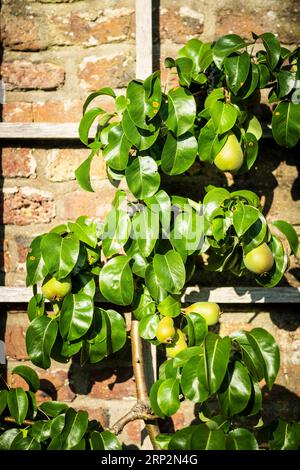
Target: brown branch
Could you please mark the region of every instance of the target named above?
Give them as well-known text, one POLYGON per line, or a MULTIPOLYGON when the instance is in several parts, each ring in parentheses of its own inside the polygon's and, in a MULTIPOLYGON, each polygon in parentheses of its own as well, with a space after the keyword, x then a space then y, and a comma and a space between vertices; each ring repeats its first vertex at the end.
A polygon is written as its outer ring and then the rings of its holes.
MULTIPOLYGON (((132 319, 131 324, 131 338, 132 356, 133 370, 135 379, 137 395, 138 403, 136 404, 142 403, 148 407, 148 410, 151 410, 149 403, 149 401, 145 378, 143 357, 142 344, 141 338, 138 331, 139 325, 139 321, 132 319)), ((146 428, 154 450, 159 448, 158 447, 155 440, 160 431, 157 424, 150 424, 148 419, 143 418, 145 422, 146 428)))
POLYGON ((138 401, 129 412, 118 420, 109 430, 111 432, 117 435, 121 433, 126 425, 130 422, 141 419, 145 421, 152 421, 158 418, 152 413, 151 409, 148 404, 140 401, 138 401))
MULTIPOLYGON (((9 423, 15 424, 19 425, 14 418, 10 417, 6 417, 2 418, 2 421, 9 423)), ((22 425, 30 426, 34 424, 34 421, 30 420, 27 419, 22 422, 22 425)))

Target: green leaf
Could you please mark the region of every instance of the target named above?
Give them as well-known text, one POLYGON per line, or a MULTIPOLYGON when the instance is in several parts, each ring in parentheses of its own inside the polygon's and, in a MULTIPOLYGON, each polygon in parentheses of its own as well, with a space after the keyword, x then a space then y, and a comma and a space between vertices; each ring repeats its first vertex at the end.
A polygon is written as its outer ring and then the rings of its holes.
POLYGON ((129 155, 129 151, 131 147, 131 144, 125 135, 121 124, 117 124, 111 128, 108 134, 108 145, 106 145, 103 151, 103 156, 109 167, 115 170, 123 170, 127 167, 129 155))
POLYGON ((80 165, 75 171, 75 176, 78 183, 83 190, 90 192, 94 192, 94 191, 91 184, 90 175, 91 165, 96 152, 97 151, 93 150, 92 151, 85 161, 82 163, 80 165))
POLYGON ((132 219, 132 238, 134 239, 139 252, 142 256, 147 257, 151 254, 153 250, 157 240, 159 237, 159 216, 157 213, 150 210, 145 206, 142 211, 136 212, 132 219))
POLYGON ((151 314, 149 315, 143 316, 139 323, 139 333, 142 338, 149 340, 154 339, 156 336, 156 332, 159 321, 159 317, 155 314, 151 314))
POLYGON ((11 446, 14 440, 17 436, 23 434, 21 433, 23 432, 16 428, 11 428, 13 429, 9 429, 2 434, 0 436, 0 449, 1 451, 6 450, 11 450, 11 446))
POLYGON ((112 433, 108 431, 99 432, 97 431, 93 431, 90 436, 89 438, 91 450, 110 450, 115 451, 122 450, 122 447, 116 436, 112 433))
POLYGON ((300 445, 300 423, 289 423, 285 421, 280 419, 276 429, 273 431, 272 440, 269 442, 271 450, 298 450, 300 445))
POLYGON ((88 330, 92 322, 93 314, 93 302, 92 298, 85 294, 81 293, 75 294, 69 293, 64 299, 59 319, 59 330, 64 340, 73 341, 82 337, 88 330))
POLYGON ((248 120, 247 121, 247 126, 245 129, 247 134, 248 133, 253 134, 256 138, 258 141, 262 136, 262 129, 261 125, 259 121, 256 117, 255 115, 250 115, 248 120))
POLYGON ((185 281, 185 268, 181 256, 174 250, 170 250, 164 255, 156 254, 153 259, 153 265, 154 271, 159 281, 164 289, 169 292, 174 294, 180 292, 184 285, 185 281))
POLYGON ((143 290, 139 292, 136 292, 135 295, 133 302, 133 313, 136 319, 140 320, 145 316, 149 315, 153 315, 155 313, 156 309, 155 303, 150 294, 148 289, 145 287, 143 287, 143 290))
POLYGON ((171 416, 176 413, 180 406, 179 395, 179 380, 170 378, 172 379, 167 379, 162 382, 159 387, 157 393, 157 402, 159 407, 166 416, 171 416))
POLYGON ((25 437, 20 433, 15 438, 11 444, 11 446, 10 450, 27 450, 25 451, 32 450, 41 450, 41 444, 32 437, 29 436, 25 437))
POLYGON ((286 70, 280 70, 277 76, 279 88, 279 93, 278 97, 281 99, 289 94, 293 89, 296 85, 296 79, 295 74, 290 72, 286 70))
POLYGON ((8 391, 6 390, 0 390, 0 417, 1 415, 5 409, 7 405, 7 401, 8 391))
POLYGON ((169 294, 167 297, 158 304, 157 308, 160 313, 165 316, 172 317, 176 317, 180 315, 181 309, 181 304, 179 300, 178 300, 169 294))
POLYGON ((123 210, 116 210, 112 209, 107 215, 103 231, 102 240, 102 246, 103 252, 106 257, 109 257, 117 253, 120 253, 121 248, 125 245, 130 235, 131 227, 131 222, 129 217, 127 213, 123 210))
POLYGON ((106 310, 95 307, 93 331, 93 335, 89 343, 89 362, 94 363, 101 361, 105 357, 121 349, 124 345, 127 339, 126 326, 123 316, 114 310, 106 310), (96 336, 94 336, 96 331, 96 336))
POLYGON ((259 450, 258 444, 253 434, 249 430, 242 428, 236 428, 229 433, 227 437, 226 446, 226 450, 259 450))
POLYGON ((212 119, 210 119, 201 130, 199 135, 198 144, 198 149, 200 160, 205 161, 212 163, 217 155, 221 150, 227 141, 228 135, 226 134, 223 136, 218 135, 216 130, 212 119))
POLYGON ((164 450, 168 450, 168 448, 170 441, 172 437, 172 434, 159 434, 155 439, 156 442, 159 447, 159 449, 164 450))
POLYGON ((188 326, 188 330, 189 346, 196 346, 201 345, 208 331, 206 320, 199 314, 195 312, 191 312, 185 316, 188 326))
POLYGON ((214 188, 207 193, 203 199, 204 213, 208 220, 211 220, 215 211, 215 210, 220 209, 219 208, 226 199, 230 198, 230 194, 226 189, 222 188, 214 188))
POLYGON ((30 436, 31 436, 38 442, 43 442, 49 438, 51 429, 52 421, 50 420, 44 421, 46 420, 42 421, 38 421, 33 424, 30 430, 30 436))
POLYGON ((92 125, 94 121, 99 115, 104 113, 104 111, 100 108, 92 108, 92 109, 86 112, 83 116, 80 122, 79 129, 79 136, 81 141, 86 145, 88 145, 89 139, 89 132, 92 125))
POLYGON ((151 387, 149 395, 150 403, 153 413, 159 417, 163 419, 165 416, 158 404, 158 391, 160 387, 164 382, 164 381, 165 380, 161 379, 154 382, 151 387))
POLYGON ((198 356, 198 362, 200 356, 203 355, 203 348, 199 346, 195 346, 193 347, 189 347, 178 353, 174 359, 172 359, 172 363, 175 369, 176 368, 181 367, 185 365, 189 360, 191 358, 195 356, 198 356))
POLYGON ((139 156, 132 161, 132 162, 126 169, 125 173, 128 186, 130 190, 136 198, 140 199, 144 199, 153 196, 159 188, 160 184, 160 176, 158 170, 157 164, 154 159, 149 156, 139 156))
POLYGON ((176 58, 175 64, 176 62, 177 71, 180 85, 189 87, 191 83, 192 77, 192 73, 194 65, 192 60, 186 57, 182 57, 177 59, 176 58))
MULTIPOLYGON (((200 371, 204 366, 204 362, 203 355, 197 355, 192 357, 187 361, 182 370, 181 379, 180 385, 183 393, 186 398, 196 403, 201 403, 205 401, 209 396, 209 391, 205 387, 200 379, 200 371)), ((189 347, 187 351, 189 351, 189 347)))
POLYGON ((175 219, 173 228, 170 234, 170 239, 173 246, 180 254, 186 255, 186 254, 190 255, 201 248, 203 243, 204 223, 203 216, 191 207, 186 205, 185 210, 177 215, 175 219))
POLYGON ((41 252, 47 268, 49 272, 59 280, 65 278, 73 269, 78 259, 80 246, 78 238, 75 234, 68 234, 65 238, 55 233, 49 233, 44 236, 41 242, 41 252))
POLYGON ((238 414, 246 408, 251 396, 251 383, 247 369, 241 362, 235 361, 233 365, 228 370, 221 388, 218 393, 218 398, 222 412, 225 416, 232 416, 238 414))
POLYGON ((70 230, 76 234, 78 239, 90 247, 95 248, 97 247, 97 228, 95 223, 91 221, 90 222, 86 216, 80 216, 75 223, 71 222, 68 222, 68 226, 70 230))
POLYGON ((236 51, 245 47, 246 45, 245 41, 239 36, 234 34, 230 34, 222 37, 215 43, 212 50, 213 54, 213 59, 218 68, 220 68, 224 59, 231 54, 236 51))
POLYGON ((76 412, 73 408, 69 408, 66 413, 65 418, 65 425, 61 435, 62 443, 63 443, 62 448, 63 450, 70 449, 76 446, 80 442, 86 431, 88 426, 88 413, 85 411, 80 411, 76 412))
POLYGON ((112 88, 108 87, 104 87, 90 94, 86 100, 83 106, 83 114, 85 114, 87 108, 90 103, 96 98, 103 95, 110 96, 113 98, 117 98, 116 97, 115 93, 112 88))
POLYGON ((39 409, 48 416, 56 418, 55 417, 57 416, 68 409, 68 405, 65 403, 57 401, 48 401, 50 402, 45 402, 40 405, 39 404, 39 409))
POLYGON ((191 446, 192 450, 226 450, 225 438, 225 434, 220 430, 210 430, 207 426, 203 425, 197 426, 192 435, 191 446))
POLYGON ((204 103, 204 108, 208 108, 207 109, 214 105, 217 101, 222 100, 224 100, 225 96, 224 97, 224 92, 223 88, 216 88, 209 92, 209 93, 204 103))
POLYGON ((288 102, 280 102, 273 112, 272 121, 272 130, 274 138, 278 145, 284 146, 289 148, 294 147, 297 143, 299 139, 300 135, 300 104, 296 103, 288 102))
POLYGON ((19 426, 22 424, 26 416, 28 409, 28 398, 26 392, 21 388, 19 387, 14 389, 10 389, 7 396, 7 404, 11 415, 19 426))
POLYGON ((243 86, 239 89, 238 94, 238 96, 244 100, 250 97, 254 92, 257 89, 259 81, 260 76, 259 75, 259 68, 257 64, 252 63, 251 62, 249 71, 248 76, 243 86))
POLYGON ((31 391, 36 392, 40 387, 40 383, 39 378, 35 370, 28 366, 22 365, 13 368, 12 372, 10 373, 15 374, 16 374, 22 377, 27 383, 31 391))
POLYGON ((37 294, 31 298, 28 304, 27 311, 28 317, 30 321, 39 316, 40 316, 44 315, 45 309, 45 302, 44 298, 42 294, 37 294))
POLYGON ((215 101, 209 108, 210 114, 215 128, 218 134, 222 134, 229 131, 234 125, 236 121, 237 117, 237 112, 236 108, 232 105, 228 103, 224 104, 223 102, 219 101, 215 101))
POLYGON ((264 372, 264 377, 269 390, 271 389, 274 383, 278 373, 280 365, 280 354, 278 346, 273 337, 270 333, 265 330, 261 328, 255 328, 248 332, 246 334, 249 342, 255 352, 256 356, 260 359, 264 372))
POLYGON ((263 63, 259 64, 258 63, 259 75, 259 88, 262 89, 266 88, 266 86, 268 83, 270 79, 270 72, 268 66, 263 63))
POLYGON ((146 124, 146 116, 153 118, 157 115, 161 102, 161 91, 159 73, 157 72, 151 75, 143 82, 139 80, 132 80, 127 87, 127 101, 128 99, 127 109, 131 119, 138 128, 151 130, 151 124, 146 124))
POLYGON ((254 416, 261 412, 262 408, 262 393, 258 383, 253 381, 251 378, 251 396, 249 401, 246 407, 241 414, 248 417, 254 416))
POLYGON ((204 366, 199 370, 200 374, 199 378, 204 387, 209 391, 210 395, 218 391, 223 381, 227 368, 231 347, 231 341, 229 337, 220 338, 219 336, 211 332, 210 331, 207 335, 203 344, 204 350, 204 357, 203 355, 204 366))
POLYGON ((26 348, 32 362, 34 364, 47 370, 50 366, 50 357, 51 351, 57 335, 58 329, 58 325, 56 320, 45 316, 41 316, 34 319, 29 326, 26 333, 26 348))
POLYGON ((257 220, 247 231, 244 235, 242 241, 243 253, 245 255, 255 248, 262 244, 266 238, 267 230, 267 224, 264 217, 261 213, 260 216, 257 220))
POLYGON ((287 268, 288 264, 288 257, 284 250, 282 243, 280 239, 273 234, 271 240, 268 245, 271 250, 273 254, 274 260, 274 264, 271 270, 265 274, 261 276, 256 276, 256 281, 257 283, 266 287, 273 287, 279 283, 283 276, 287 268))
POLYGON ((243 135, 244 153, 244 161, 242 166, 239 171, 239 173, 243 173, 250 170, 256 160, 258 152, 258 145, 257 138, 252 134, 247 132, 247 133, 243 135))
POLYGON ((48 272, 42 255, 40 245, 44 235, 42 235, 35 238, 32 242, 30 246, 28 254, 26 260, 26 273, 27 271, 26 284, 27 286, 35 284, 44 279, 48 272))
POLYGON ((171 217, 171 203, 169 195, 163 190, 160 190, 151 197, 144 200, 145 203, 151 211, 158 213, 161 225, 164 231, 166 231, 169 229, 171 217))
POLYGON ((268 32, 263 34, 259 36, 262 40, 267 53, 267 61, 272 71, 276 66, 280 58, 281 48, 280 43, 278 39, 274 34, 268 32))
POLYGON ((121 255, 112 259, 105 264, 100 273, 100 290, 103 296, 110 302, 120 305, 128 305, 132 303, 134 291, 133 278, 132 272, 129 265, 130 258, 127 256, 121 256, 121 255))
POLYGON ((198 147, 196 138, 190 133, 186 133, 176 138, 172 132, 168 132, 168 134, 162 151, 161 160, 162 169, 166 174, 173 175, 177 175, 182 173, 189 169, 195 160, 197 153, 198 147))
POLYGON ((168 296, 167 292, 163 287, 158 276, 156 274, 152 264, 151 264, 146 268, 145 277, 145 282, 146 286, 150 293, 152 297, 156 302, 160 302, 165 298, 168 296))
POLYGON ((169 443, 168 449, 171 450, 184 450, 182 451, 192 450, 192 443, 191 445, 193 433, 195 432, 195 430, 200 426, 188 426, 190 427, 183 428, 178 431, 175 432, 172 437, 169 443))
POLYGON ((182 135, 186 133, 193 126, 196 114, 196 104, 193 96, 186 88, 178 87, 171 90, 168 94, 168 116, 165 122, 167 128, 173 132, 177 137, 182 135))
POLYGON ((260 216, 260 213, 258 209, 249 205, 246 205, 241 202, 239 202, 235 207, 233 214, 233 225, 238 237, 240 237, 245 234, 246 231, 257 221, 260 216))
POLYGON ((291 250, 294 255, 297 256, 298 249, 299 245, 298 236, 296 231, 292 225, 282 220, 276 220, 278 221, 273 221, 272 223, 280 232, 284 234, 288 241, 291 250))
POLYGON ((136 127, 129 114, 127 110, 123 113, 122 126, 125 134, 128 140, 136 147, 141 151, 146 150, 154 144, 157 139, 159 132, 158 122, 155 122, 155 125, 151 123, 151 130, 142 129, 138 127, 136 127))
POLYGON ((245 331, 239 331, 232 334, 231 338, 238 343, 242 354, 242 358, 247 368, 256 381, 261 381, 264 376, 264 372, 263 367, 261 360, 261 356, 256 354, 256 350, 254 350, 245 331))
POLYGON ((204 72, 208 68, 212 61, 212 52, 210 43, 203 43, 199 40, 194 38, 191 39, 179 50, 178 55, 179 58, 188 58, 192 60, 194 77, 195 73, 204 72))
POLYGON ((235 95, 245 83, 249 73, 250 65, 250 56, 246 51, 241 54, 225 58, 224 63, 226 74, 226 81, 228 86, 235 95))

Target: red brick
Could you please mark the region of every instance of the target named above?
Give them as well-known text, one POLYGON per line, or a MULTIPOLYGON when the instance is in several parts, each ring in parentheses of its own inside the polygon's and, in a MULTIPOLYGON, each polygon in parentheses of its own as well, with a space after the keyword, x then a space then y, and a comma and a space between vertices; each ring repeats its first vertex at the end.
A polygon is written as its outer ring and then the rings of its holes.
POLYGON ((13 188, 8 188, 4 189, 3 216, 3 220, 4 224, 23 225, 34 223, 46 223, 51 221, 55 215, 55 206, 53 197, 51 193, 30 187, 25 187, 19 188, 15 187, 13 188))
POLYGON ((9 102, 3 104, 3 121, 8 122, 21 122, 25 123, 28 122, 32 122, 33 119, 32 114, 32 103, 24 102, 9 102))
POLYGON ((81 119, 82 115, 82 101, 77 99, 73 100, 67 99, 63 99, 59 100, 49 100, 40 102, 32 103, 33 112, 33 122, 55 122, 59 123, 72 122, 77 122, 81 119))
POLYGON ((160 39, 165 41, 166 40, 180 44, 184 43, 191 38, 194 37, 200 36, 203 31, 204 23, 204 15, 198 11, 193 10, 185 6, 181 6, 178 11, 176 8, 166 9, 161 9, 160 22, 160 39))
POLYGON ((32 62, 24 60, 14 60, 16 61, 2 63, 2 76, 7 90, 21 89, 30 90, 39 89, 48 90, 55 89, 62 85, 63 85, 65 76, 64 69, 61 67, 52 63, 48 63, 32 62))
POLYGON ((216 37, 231 33, 239 34, 246 39, 252 39, 252 31, 259 34, 269 31, 279 36, 280 41, 289 44, 296 44, 300 39, 300 10, 297 6, 285 9, 279 6, 274 8, 270 5, 266 8, 250 8, 246 7, 239 10, 223 9, 218 11, 216 26, 216 37))
POLYGON ((144 426, 144 422, 140 420, 135 420, 137 421, 130 422, 126 425, 122 434, 122 439, 124 435, 124 441, 128 444, 134 444, 138 446, 142 445, 142 430, 144 426))
POLYGON ((41 18, 32 15, 28 15, 28 11, 18 15, 11 14, 3 15, 2 28, 2 38, 4 46, 13 50, 26 51, 36 51, 44 49, 47 47, 47 43, 46 36, 43 30, 41 18))
POLYGON ((4 272, 7 272, 11 270, 11 254, 9 248, 9 244, 8 240, 2 240, 4 239, 0 240, 0 270, 4 272))
POLYGON ((25 148, 10 148, 6 147, 2 149, 2 176, 11 178, 18 177, 23 177, 27 178, 31 176, 36 176, 36 163, 32 153, 31 149, 25 148))
POLYGON ((113 88, 125 87, 131 79, 133 79, 135 75, 133 58, 128 55, 121 54, 119 55, 115 55, 111 57, 105 57, 89 56, 83 59, 79 67, 78 73, 81 88, 87 91, 91 91, 102 87, 109 86, 113 88))
POLYGON ((133 10, 122 8, 123 9, 105 10, 99 14, 87 11, 78 13, 73 12, 63 16, 53 15, 49 16, 48 21, 50 41, 52 44, 67 45, 93 46, 106 43, 126 41, 133 37, 134 23, 134 14, 133 10))
POLYGON ((95 398, 106 399, 119 399, 131 397, 135 397, 136 393, 136 390, 131 368, 119 368, 116 370, 108 368, 104 368, 106 369, 92 371, 90 376, 91 386, 90 396, 95 398))
POLYGON ((63 218, 69 220, 74 220, 81 215, 86 215, 90 217, 98 217, 103 219, 111 208, 111 204, 115 193, 115 188, 109 184, 111 183, 105 183, 97 193, 88 193, 81 190, 66 194, 63 200, 64 211, 63 218))
POLYGON ((9 358, 14 359, 21 360, 28 359, 28 355, 26 350, 25 337, 26 330, 23 326, 17 325, 7 325, 5 331, 4 339, 5 347, 5 353, 9 358))
POLYGON ((20 235, 15 237, 15 239, 17 247, 17 257, 18 263, 22 264, 26 262, 26 258, 28 253, 29 247, 32 241, 32 238, 26 236, 20 235))

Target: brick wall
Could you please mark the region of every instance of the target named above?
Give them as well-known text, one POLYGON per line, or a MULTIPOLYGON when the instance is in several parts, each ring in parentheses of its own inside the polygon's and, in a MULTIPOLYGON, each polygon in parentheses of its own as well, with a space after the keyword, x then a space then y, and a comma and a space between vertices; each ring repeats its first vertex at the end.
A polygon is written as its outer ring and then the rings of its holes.
MULTIPOLYGON (((2 77, 5 89, 5 100, 2 111, 2 120, 6 122, 79 122, 82 104, 88 92, 107 85, 114 87, 119 94, 135 73, 135 33, 134 0, 2 0, 2 38, 3 42, 2 77)), ((65 220, 71 220, 82 214, 93 215, 103 218, 109 209, 115 191, 106 178, 105 168, 100 158, 94 162, 94 183, 98 190, 94 195, 81 191, 74 179, 74 170, 87 155, 87 151, 78 144, 62 145, 42 142, 25 144, 6 142, 2 149, 2 176, 3 196, 1 200, 2 226, 0 231, 2 284, 24 286, 26 253, 32 238, 65 220)), ((268 30, 278 34, 281 41, 288 46, 300 42, 300 7, 298 1, 226 0, 152 0, 156 9, 155 38, 155 64, 162 63, 165 56, 172 56, 191 37, 196 37, 209 42, 222 34, 233 32, 250 39, 252 30, 258 33, 268 30)), ((164 186, 195 198, 201 197, 208 180, 211 184, 237 186, 256 190, 261 196, 268 219, 285 218, 300 232, 300 211, 299 160, 297 150, 282 150, 271 142, 263 142, 256 167, 247 176, 229 180, 209 166, 199 164, 183 182, 182 177, 164 178, 164 186)), ((102 419, 105 424, 115 421, 119 414, 130 407, 134 399, 134 386, 128 357, 123 355, 97 367, 80 369, 76 361, 70 365, 55 364, 51 371, 41 372, 43 379, 43 390, 40 395, 41 401, 52 397, 68 401, 77 407, 89 409, 92 415, 102 419)), ((285 307, 269 311, 245 310, 225 313, 222 320, 221 332, 226 333, 238 327, 249 327, 248 321, 257 312, 253 325, 267 327, 279 341, 283 358, 278 384, 271 397, 266 396, 267 408, 276 398, 278 405, 272 408, 275 415, 279 408, 288 414, 287 403, 292 414, 299 410, 300 383, 297 374, 300 362, 299 318, 292 309, 285 307)), ((26 360, 24 345, 24 333, 27 323, 24 309, 16 312, 9 306, 1 314, 2 334, 5 339, 8 358, 8 374, 17 361, 26 360)), ((201 282, 210 285, 250 284, 250 279, 233 279, 226 276, 201 274, 201 282)), ((126 427, 124 439, 129 443, 138 443, 141 439, 141 423, 134 423, 126 427)), ((299 264, 294 260, 283 283, 299 287, 299 264)), ((185 405, 185 409, 177 413, 175 420, 177 426, 185 425, 194 417, 194 409, 185 405)), ((109 110, 111 105, 110 98, 99 98, 99 105, 109 110)), ((164 82, 168 75, 164 70, 162 75, 164 82)))

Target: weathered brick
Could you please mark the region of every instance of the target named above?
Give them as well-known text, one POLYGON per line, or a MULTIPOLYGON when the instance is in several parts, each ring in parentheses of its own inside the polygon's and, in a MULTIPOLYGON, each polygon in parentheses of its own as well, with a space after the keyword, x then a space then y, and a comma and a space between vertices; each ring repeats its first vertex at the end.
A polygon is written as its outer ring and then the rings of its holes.
POLYGON ((161 8, 160 21, 160 39, 166 41, 166 40, 181 44, 182 44, 191 38, 200 36, 203 31, 204 25, 204 16, 201 12, 192 9, 186 6, 182 6, 178 9, 174 8, 169 9, 165 8, 161 8))
POLYGON ((54 100, 40 101, 32 103, 32 107, 33 119, 34 122, 55 122, 59 123, 74 122, 78 122, 82 116, 82 101, 77 99, 72 100, 68 99, 63 99, 59 100, 54 100))
MULTIPOLYGON (((45 176, 51 181, 59 182, 66 181, 70 181, 75 179, 75 171, 78 167, 88 156, 90 152, 88 149, 54 149, 48 152, 47 165, 45 168, 45 176)), ((107 178, 106 171, 106 165, 103 156, 99 155, 94 157, 91 168, 91 179, 103 179, 107 178)))
POLYGON ((62 218, 69 220, 74 220, 81 215, 86 215, 92 217, 98 217, 103 219, 111 208, 111 204, 116 190, 108 183, 103 183, 100 190, 95 193, 86 193, 81 190, 69 193, 64 196, 63 202, 64 212, 62 218))
POLYGON ((26 102, 8 102, 3 104, 3 121, 8 122, 24 122, 22 123, 32 122, 33 119, 32 114, 32 103, 26 102))
POLYGON ((2 38, 4 46, 13 50, 26 51, 38 51, 46 48, 48 44, 42 23, 41 18, 34 15, 30 12, 26 12, 23 14, 12 14, 8 13, 3 17, 2 24, 2 38))
POLYGON ((46 223, 51 221, 55 215, 55 206, 53 196, 51 193, 30 187, 21 187, 23 188, 13 187, 13 188, 4 188, 3 217, 4 224, 25 225, 32 223, 46 223))
POLYGON ((282 42, 289 44, 297 43, 300 39, 300 12, 299 5, 289 3, 289 7, 284 9, 277 5, 270 5, 266 8, 260 6, 256 8, 246 7, 230 9, 227 8, 218 10, 215 33, 216 37, 231 33, 238 34, 247 39, 252 39, 252 31, 257 34, 261 34, 267 31, 271 31, 272 33, 277 35, 282 42))
POLYGON ((5 347, 5 353, 8 358, 19 360, 23 360, 28 359, 28 355, 26 349, 25 338, 26 330, 26 326, 16 325, 7 325, 5 331, 4 339, 5 347))
POLYGON ((14 60, 16 61, 6 62, 2 64, 2 76, 7 90, 22 89, 29 90, 40 89, 47 90, 56 89, 64 83, 65 75, 64 69, 62 67, 52 63, 32 62, 25 60, 14 60))
POLYGON ((118 88, 126 86, 131 79, 135 77, 133 58, 129 55, 125 56, 122 52, 122 54, 118 54, 107 57, 89 56, 84 58, 79 66, 78 75, 80 82, 80 87, 87 91, 91 91, 102 87, 109 86, 113 88, 118 88))
POLYGON ((12 148, 4 147, 2 150, 2 158, 1 162, 2 166, 2 173, 3 177, 7 177, 11 178, 18 177, 23 177, 27 178, 31 176, 36 176, 36 163, 34 158, 32 154, 32 150, 28 148, 12 148))
POLYGON ((9 248, 9 241, 6 239, 0 239, 0 270, 4 272, 7 272, 11 270, 12 263, 11 260, 11 254, 9 248))
POLYGON ((15 237, 16 248, 17 250, 17 261, 16 270, 19 272, 25 272, 26 268, 26 259, 28 252, 30 244, 31 244, 32 238, 27 236, 21 235, 19 235, 15 237))
POLYGON ((108 368, 99 370, 91 371, 90 378, 90 396, 93 397, 103 399, 121 399, 125 397, 135 397, 136 393, 136 390, 131 368, 119 368, 116 370, 108 368))
POLYGON ((92 46, 114 42, 128 41, 133 37, 134 23, 134 10, 126 8, 115 9, 102 11, 96 13, 91 11, 81 12, 80 13, 74 12, 64 15, 50 15, 48 19, 49 35, 49 40, 51 44, 66 45, 75 45, 92 46))

